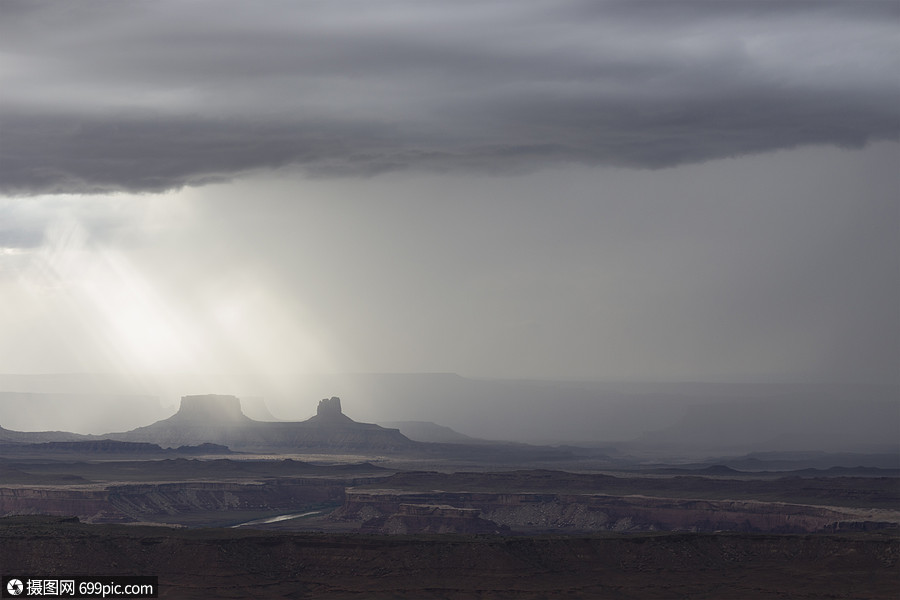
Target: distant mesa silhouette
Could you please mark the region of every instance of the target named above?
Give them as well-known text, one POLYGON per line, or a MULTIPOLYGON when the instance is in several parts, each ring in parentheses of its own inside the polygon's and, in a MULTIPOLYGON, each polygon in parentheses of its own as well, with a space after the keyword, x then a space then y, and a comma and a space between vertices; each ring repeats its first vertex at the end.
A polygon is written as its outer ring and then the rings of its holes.
POLYGON ((7 429, 0 426, 0 444, 29 444, 62 441, 73 441, 94 439, 91 436, 62 431, 52 431, 26 432, 7 429))
POLYGON ((417 443, 404 436, 399 430, 386 428, 373 424, 357 422, 342 413, 340 397, 333 397, 321 400, 317 408, 317 414, 309 419, 297 422, 270 422, 251 419, 242 412, 240 399, 232 395, 207 394, 183 396, 178 412, 169 418, 126 432, 107 434, 110 439, 158 444, 163 447, 174 447, 207 443, 220 444, 237 451, 276 451, 298 450, 322 452, 385 452, 409 450, 417 447, 417 443))
POLYGON ((243 414, 240 401, 236 396, 228 395, 207 394, 205 395, 191 395, 182 397, 179 410, 171 419, 202 423, 215 422, 225 422, 238 424, 253 422, 250 418, 243 414))
POLYGON ((342 423, 347 424, 357 423, 349 417, 343 414, 341 406, 341 399, 337 396, 320 400, 317 407, 317 414, 306 422, 321 424, 338 424, 342 423))

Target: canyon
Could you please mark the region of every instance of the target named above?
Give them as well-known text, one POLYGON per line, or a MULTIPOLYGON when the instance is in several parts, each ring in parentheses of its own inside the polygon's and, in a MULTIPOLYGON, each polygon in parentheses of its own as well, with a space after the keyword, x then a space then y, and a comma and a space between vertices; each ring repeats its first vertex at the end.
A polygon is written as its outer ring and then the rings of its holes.
POLYGON ((81 436, 64 432, 0 432, 0 563, 5 573, 63 569, 68 572, 159 574, 162 597, 435 598, 715 598, 724 596, 748 598, 891 597, 897 588, 900 553, 900 478, 896 469, 873 466, 779 471, 742 470, 720 464, 670 465, 614 458, 592 449, 465 440, 438 429, 442 442, 413 441, 394 428, 356 422, 343 413, 339 397, 322 399, 313 418, 297 422, 266 422, 249 419, 234 396, 185 396, 176 414, 144 427, 105 436, 81 436))
MULTIPOLYGON (((317 510, 322 516, 279 522, 280 529, 420 533, 441 532, 472 533, 572 533, 664 531, 727 531, 801 533, 847 530, 895 530, 900 522, 900 497, 896 478, 787 478, 783 480, 721 479, 706 477, 622 477, 539 470, 469 473, 399 472, 369 464, 321 466, 290 460, 280 461, 169 459, 161 461, 121 461, 109 466, 105 482, 97 476, 97 466, 87 463, 66 465, 69 476, 79 477, 73 484, 0 484, 0 515, 31 514, 72 515, 87 523, 155 522, 176 525, 224 525, 277 514, 317 510)), ((28 464, 17 464, 16 471, 27 474, 28 464)))

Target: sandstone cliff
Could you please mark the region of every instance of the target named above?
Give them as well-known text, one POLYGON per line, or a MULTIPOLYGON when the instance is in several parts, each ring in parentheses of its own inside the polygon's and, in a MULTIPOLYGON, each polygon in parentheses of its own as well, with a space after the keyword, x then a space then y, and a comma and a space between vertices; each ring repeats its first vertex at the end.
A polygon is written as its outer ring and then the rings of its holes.
POLYGON ((360 528, 360 532, 397 534, 420 533, 491 534, 508 533, 510 528, 481 517, 481 510, 472 508, 460 508, 446 505, 426 504, 399 504, 395 513, 386 517, 375 517, 364 522, 360 528))
POLYGON ((344 483, 339 481, 300 478, 276 479, 255 483, 223 482, 185 482, 115 485, 104 487, 85 485, 54 489, 45 487, 14 487, 0 488, 0 516, 19 515, 76 515, 83 521, 95 523, 157 521, 178 523, 184 520, 195 520, 199 514, 208 519, 222 513, 282 511, 286 512, 324 503, 339 503, 344 497, 344 483))
MULTIPOLYGON (((611 496, 591 494, 452 492, 443 491, 355 490, 347 490, 345 504, 331 515, 331 519, 358 522, 362 528, 388 532, 390 522, 410 533, 416 521, 404 520, 409 514, 408 506, 441 506, 447 515, 459 510, 459 515, 475 515, 504 529, 516 532, 676 531, 725 531, 803 533, 854 528, 853 523, 867 523, 866 528, 897 528, 897 522, 872 522, 870 514, 859 510, 755 501, 719 501, 633 496, 611 496)), ((421 526, 427 527, 429 523, 420 519, 421 526)))

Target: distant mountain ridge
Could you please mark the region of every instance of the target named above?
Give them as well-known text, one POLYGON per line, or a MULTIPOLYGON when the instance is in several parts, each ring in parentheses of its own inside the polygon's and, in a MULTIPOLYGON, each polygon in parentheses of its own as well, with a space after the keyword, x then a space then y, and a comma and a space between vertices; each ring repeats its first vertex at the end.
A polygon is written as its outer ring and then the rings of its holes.
POLYGON ((433 443, 489 444, 502 443, 467 436, 451 428, 428 421, 393 421, 391 422, 380 422, 379 425, 388 428, 398 429, 402 434, 415 441, 433 443))
MULTIPOLYGON (((590 447, 614 446, 623 453, 656 460, 695 461, 709 456, 742 455, 751 452, 821 450, 829 452, 900 453, 900 386, 883 384, 783 383, 622 382, 476 379, 447 373, 388 374, 380 373, 339 374, 305 375, 290 383, 289 393, 257 388, 240 395, 242 413, 252 420, 300 422, 311 414, 296 398, 321 398, 326 395, 365 399, 353 407, 354 419, 370 423, 438 423, 476 439, 590 447)), ((29 437, 42 442, 61 438, 61 429, 83 433, 127 432, 167 418, 176 411, 176 395, 218 389, 206 380, 167 380, 164 394, 159 386, 88 375, 0 375, 0 426, 0 439, 29 437)), ((412 436, 434 441, 444 435, 419 431, 412 436)), ((475 443, 445 436, 445 443, 475 443)), ((64 439, 79 439, 68 433, 64 439)))
POLYGON ((88 455, 105 456, 136 455, 145 456, 158 454, 168 456, 176 455, 180 456, 185 455, 200 456, 232 454, 230 450, 224 446, 210 443, 172 448, 163 448, 156 444, 145 442, 129 442, 106 439, 95 440, 55 441, 28 443, 7 442, 2 446, 4 453, 15 455, 36 455, 65 453, 69 455, 88 455))
POLYGON ((29 444, 51 442, 64 442, 97 439, 93 436, 90 436, 62 431, 25 432, 5 429, 0 425, 0 443, 29 444))

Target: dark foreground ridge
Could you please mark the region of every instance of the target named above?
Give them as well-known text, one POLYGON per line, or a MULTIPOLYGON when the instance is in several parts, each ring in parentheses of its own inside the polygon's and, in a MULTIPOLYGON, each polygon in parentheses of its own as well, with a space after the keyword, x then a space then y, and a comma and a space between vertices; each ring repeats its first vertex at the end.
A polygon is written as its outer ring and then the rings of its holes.
POLYGON ((515 599, 544 598, 684 598, 801 599, 842 598, 894 599, 900 586, 900 538, 895 534, 800 535, 661 533, 630 535, 496 537, 492 536, 435 536, 286 533, 228 529, 181 530, 156 527, 81 524, 75 519, 44 517, 12 517, 0 519, 0 562, 5 574, 45 572, 49 564, 57 573, 159 575, 160 598, 448 598, 515 599))

